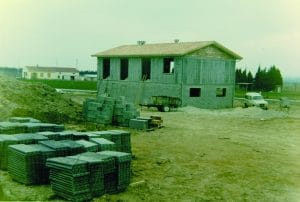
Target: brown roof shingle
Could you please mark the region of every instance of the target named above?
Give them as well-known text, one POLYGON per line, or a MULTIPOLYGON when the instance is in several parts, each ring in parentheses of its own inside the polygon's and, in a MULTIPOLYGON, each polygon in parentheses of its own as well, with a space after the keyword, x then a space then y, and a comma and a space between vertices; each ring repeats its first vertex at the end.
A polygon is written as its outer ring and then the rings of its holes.
POLYGON ((141 45, 125 45, 106 50, 92 55, 92 56, 97 57, 111 57, 142 56, 182 56, 211 45, 213 45, 230 55, 234 58, 238 59, 242 59, 242 57, 220 44, 215 41, 202 41, 198 42, 190 42, 168 43, 147 44, 141 45))

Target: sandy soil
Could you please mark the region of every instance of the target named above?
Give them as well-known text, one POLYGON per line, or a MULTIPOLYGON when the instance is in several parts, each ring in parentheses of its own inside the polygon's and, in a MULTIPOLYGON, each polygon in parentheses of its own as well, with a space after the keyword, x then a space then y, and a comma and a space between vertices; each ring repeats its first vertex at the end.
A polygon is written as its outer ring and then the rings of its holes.
MULTIPOLYGON (((133 171, 132 184, 125 192, 114 195, 107 195, 93 200, 98 201, 237 201, 300 201, 300 193, 300 105, 294 105, 289 113, 280 111, 276 105, 269 110, 262 110, 258 108, 239 108, 220 110, 206 110, 189 107, 183 108, 175 112, 161 113, 154 110, 142 110, 142 116, 161 115, 164 120, 164 128, 149 132, 131 130, 133 151, 135 158, 132 165, 133 171)), ((8 199, 21 200, 59 200, 53 196, 50 186, 24 186, 12 181, 6 172, 1 171, 0 176, 3 195, 8 199)))

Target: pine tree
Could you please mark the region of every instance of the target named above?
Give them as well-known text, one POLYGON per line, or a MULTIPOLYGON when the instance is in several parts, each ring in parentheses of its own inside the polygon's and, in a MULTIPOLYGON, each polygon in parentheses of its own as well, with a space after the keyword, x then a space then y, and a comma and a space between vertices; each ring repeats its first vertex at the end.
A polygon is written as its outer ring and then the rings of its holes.
POLYGON ((254 79, 252 73, 249 71, 247 75, 247 83, 252 83, 254 79))

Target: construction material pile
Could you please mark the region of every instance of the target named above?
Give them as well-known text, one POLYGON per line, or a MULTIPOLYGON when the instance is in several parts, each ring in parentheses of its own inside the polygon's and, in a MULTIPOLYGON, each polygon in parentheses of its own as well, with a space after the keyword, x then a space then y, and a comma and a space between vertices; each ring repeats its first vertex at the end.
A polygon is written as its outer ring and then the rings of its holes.
POLYGON ((16 117, 13 119, 8 120, 10 121, 0 122, 0 134, 8 134, 25 133, 29 133, 43 131, 62 131, 64 130, 64 126, 62 125, 47 123, 42 123, 39 121, 35 119, 28 118, 20 119, 18 121, 18 117, 16 117))
POLYGON ((98 197, 106 193, 116 193, 124 190, 129 185, 131 170, 130 172, 131 155, 127 153, 112 151, 103 151, 98 153, 88 152, 73 156, 54 158, 47 159, 47 165, 50 169, 50 180, 54 193, 69 200, 88 200, 94 197, 98 197))
POLYGON ((161 128, 162 126, 163 121, 161 117, 159 116, 152 116, 148 117, 138 117, 134 119, 130 119, 129 126, 130 128, 142 130, 153 130, 155 128, 161 128))
POLYGON ((49 148, 39 144, 26 145, 24 144, 18 144, 16 145, 10 145, 8 152, 8 168, 10 175, 14 180, 27 185, 30 184, 43 184, 48 183, 49 172, 45 165, 48 158, 55 157, 55 151, 49 148))
POLYGON ((75 159, 67 157, 60 157, 56 158, 52 158, 47 160, 47 165, 50 169, 50 176, 51 186, 54 193, 68 200, 73 201, 86 201, 92 199, 89 189, 89 174, 87 163, 78 159, 75 159))
MULTIPOLYGON (((82 201, 89 200, 93 197, 100 196, 106 193, 114 193, 122 191, 128 186, 130 181, 131 147, 130 133, 122 130, 94 131, 85 132, 69 131, 55 131, 57 128, 49 127, 54 131, 43 131, 35 133, 7 134, 0 134, 0 168, 4 170, 8 169, 9 175, 16 181, 28 185, 49 183, 49 179, 54 192, 58 195, 68 200, 82 201)), ((22 119, 17 117, 15 122, 7 122, 18 124, 28 124, 22 119)), ((35 122, 39 124, 46 124, 44 123, 35 122)))
POLYGON ((129 125, 129 120, 135 118, 140 115, 136 108, 132 103, 126 103, 125 99, 126 98, 121 96, 116 98, 103 96, 98 96, 97 99, 88 99, 84 102, 83 111, 85 119, 89 122, 99 123, 101 124, 110 125, 114 125, 128 127, 129 125))
POLYGON ((113 174, 112 177, 114 178, 112 179, 116 181, 116 185, 117 186, 113 187, 113 192, 115 191, 117 192, 125 190, 127 186, 128 186, 130 182, 131 172, 130 168, 131 162, 131 155, 127 153, 112 151, 101 151, 103 152, 98 152, 98 154, 109 157, 113 157, 115 159, 116 169, 113 174))

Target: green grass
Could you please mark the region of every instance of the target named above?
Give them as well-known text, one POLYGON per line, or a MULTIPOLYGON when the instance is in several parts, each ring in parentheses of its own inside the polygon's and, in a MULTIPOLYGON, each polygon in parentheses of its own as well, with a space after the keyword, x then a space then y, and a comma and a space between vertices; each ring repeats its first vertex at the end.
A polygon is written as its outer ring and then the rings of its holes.
POLYGON ((73 81, 67 80, 45 80, 39 79, 37 80, 21 79, 21 81, 33 83, 43 83, 50 86, 54 88, 70 89, 87 90, 97 90, 97 82, 95 81, 83 81, 71 80, 73 81))

